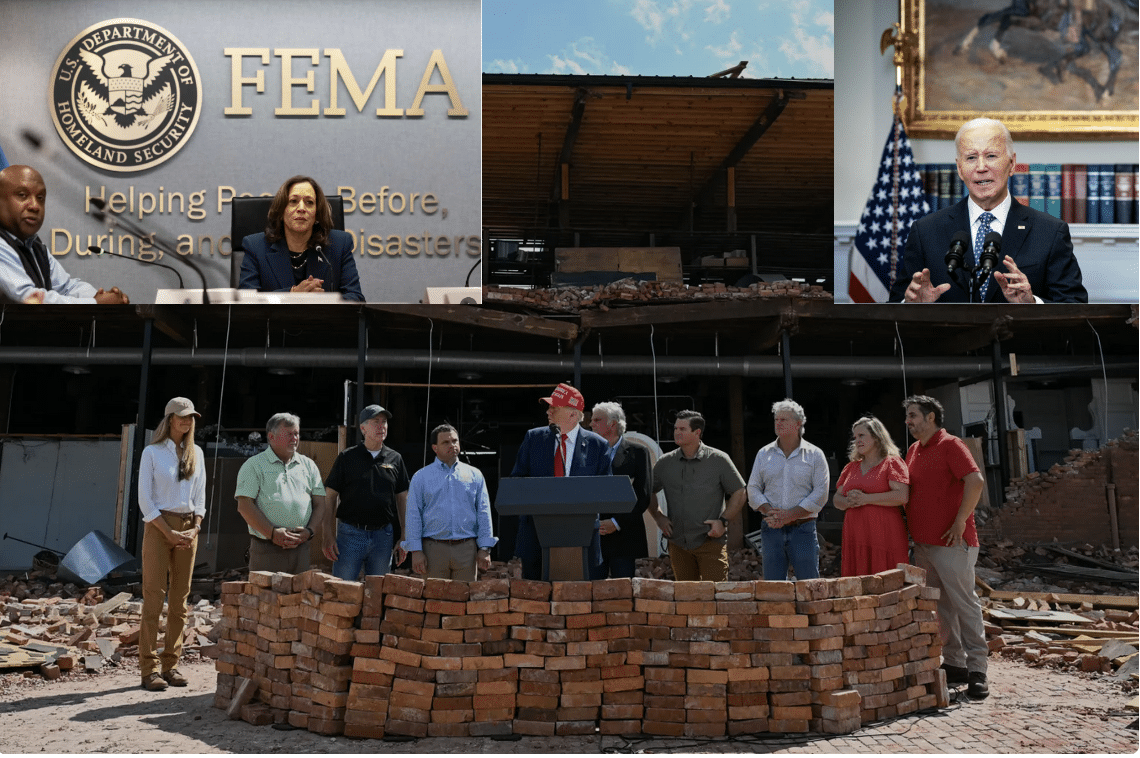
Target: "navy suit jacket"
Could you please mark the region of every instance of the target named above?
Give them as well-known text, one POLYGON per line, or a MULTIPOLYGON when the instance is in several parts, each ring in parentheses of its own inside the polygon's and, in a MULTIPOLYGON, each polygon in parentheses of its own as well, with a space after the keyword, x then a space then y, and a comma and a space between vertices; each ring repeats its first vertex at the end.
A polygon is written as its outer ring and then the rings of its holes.
POLYGON ((604 558, 619 557, 642 558, 648 556, 648 550, 645 525, 643 515, 647 510, 652 493, 652 473, 647 449, 622 438, 614 449, 612 459, 612 471, 615 476, 624 475, 630 477, 637 501, 632 512, 620 514, 600 514, 602 519, 614 519, 620 527, 618 531, 601 537, 601 548, 604 558))
MULTIPOLYGON (((557 436, 548 425, 528 430, 519 449, 510 477, 554 477, 554 458, 557 436)), ((571 456, 570 476, 603 476, 613 474, 608 442, 602 436, 579 427, 576 444, 571 456)), ((515 553, 524 563, 541 561, 541 550, 533 522, 529 516, 520 516, 518 536, 516 540, 515 553)), ((600 559, 600 552, 596 559, 600 559)))
MULTIPOLYGON (((241 266, 240 289, 251 289, 267 292, 288 292, 295 284, 287 242, 283 238, 269 247, 264 232, 245 237, 241 245, 245 252, 241 266)), ((306 277, 311 275, 324 281, 323 288, 326 292, 340 292, 348 300, 364 302, 356 266, 353 256, 354 238, 345 232, 330 229, 328 243, 321 251, 322 261, 311 255, 306 265, 306 277)))
MULTIPOLYGON (((1001 258, 1008 254, 1027 277, 1034 295, 1046 302, 1089 302, 1075 255, 1067 223, 1013 200, 1002 234, 1001 258)), ((901 272, 890 293, 890 302, 902 301, 913 274, 925 268, 929 268, 932 285, 936 286, 949 282, 952 286, 936 302, 955 303, 969 302, 969 293, 957 281, 965 275, 957 273, 953 279, 946 271, 945 255, 955 231, 965 231, 973 241, 966 198, 953 205, 922 217, 912 225, 905 245, 901 272)), ((991 273, 985 299, 986 303, 1006 303, 1005 295, 991 273)), ((995 270, 1006 272, 1000 260, 995 270)))

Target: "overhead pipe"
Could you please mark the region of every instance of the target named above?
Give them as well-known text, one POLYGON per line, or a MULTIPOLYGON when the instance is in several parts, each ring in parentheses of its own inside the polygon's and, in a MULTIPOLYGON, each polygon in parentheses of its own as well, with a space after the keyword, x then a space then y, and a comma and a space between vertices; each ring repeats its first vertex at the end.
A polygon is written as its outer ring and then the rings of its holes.
MULTIPOLYGON (((575 372, 575 356, 489 352, 436 351, 430 358, 434 370, 474 370, 486 373, 543 373, 565 377, 575 372)), ((687 376, 742 376, 748 378, 784 378, 783 357, 773 356, 694 357, 657 356, 656 374, 687 376)), ((229 351, 228 362, 248 368, 301 367, 356 369, 359 361, 358 349, 284 348, 249 347, 229 351)), ((0 364, 39 365, 140 365, 144 352, 138 348, 63 348, 14 346, 0 348, 0 364)), ((857 376, 865 378, 896 378, 903 373, 897 357, 826 356, 799 356, 794 359, 795 375, 801 378, 831 378, 857 376)), ((989 359, 964 356, 908 358, 905 373, 911 378, 990 375, 994 367, 989 359)), ((611 356, 581 356, 581 373, 595 375, 651 375, 655 366, 651 356, 611 356)), ((1047 375, 1084 369, 1101 371, 1100 362, 1073 356, 1019 356, 1020 377, 1024 379, 1034 374, 1047 375)), ((226 355, 223 349, 154 348, 150 365, 182 365, 221 366, 226 355)), ((426 370, 430 360, 425 350, 387 349, 368 353, 365 364, 371 368, 426 370)), ((1136 358, 1123 358, 1106 366, 1115 373, 1134 375, 1140 368, 1136 358)))

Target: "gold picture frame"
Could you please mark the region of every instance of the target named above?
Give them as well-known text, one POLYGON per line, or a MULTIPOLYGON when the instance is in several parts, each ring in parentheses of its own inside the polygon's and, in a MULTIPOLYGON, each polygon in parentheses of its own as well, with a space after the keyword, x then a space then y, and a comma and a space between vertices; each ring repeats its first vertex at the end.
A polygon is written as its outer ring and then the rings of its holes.
MULTIPOLYGON (((994 47, 998 22, 979 27, 979 21, 989 8, 997 10, 1010 5, 1004 0, 977 0, 971 4, 951 0, 900 0, 900 27, 896 36, 888 29, 881 42, 883 49, 893 44, 905 99, 903 120, 910 137, 952 138, 961 124, 980 115, 999 119, 1009 127, 1015 138, 1052 140, 1136 140, 1140 135, 1140 87, 1137 82, 1136 36, 1128 33, 1130 16, 1112 44, 1123 51, 1111 95, 1106 91, 1111 72, 1109 58, 1096 47, 1070 65, 1060 66, 1053 62, 1058 53, 1072 48, 1068 41, 1076 31, 1076 24, 1044 18, 1044 30, 1031 30, 1015 24, 1005 32, 999 46, 1006 59, 1002 61, 994 47)), ((1092 0, 1081 7, 1099 7, 1100 0, 1092 0)))

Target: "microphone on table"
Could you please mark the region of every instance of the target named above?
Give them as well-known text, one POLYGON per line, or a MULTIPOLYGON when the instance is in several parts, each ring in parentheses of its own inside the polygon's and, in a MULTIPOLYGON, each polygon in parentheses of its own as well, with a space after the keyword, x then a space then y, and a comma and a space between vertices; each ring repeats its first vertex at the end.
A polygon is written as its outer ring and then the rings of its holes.
POLYGON ((104 255, 128 259, 140 263, 163 267, 174 272, 178 279, 180 289, 185 289, 183 279, 177 270, 166 264, 146 260, 113 252, 97 246, 92 245, 88 247, 88 251, 97 255, 103 256, 104 255))
MULTIPOLYGON (((90 203, 95 209, 90 213, 94 218, 102 223, 109 217, 112 224, 124 229, 137 239, 147 241, 161 251, 181 261, 196 272, 201 279, 203 304, 209 304, 208 286, 206 278, 199 265, 186 256, 178 255, 175 246, 154 232, 148 232, 139 225, 130 220, 125 218, 119 213, 111 209, 102 197, 90 198, 90 203)), ((133 258, 143 263, 151 263, 168 268, 178 274, 176 270, 165 264, 133 258)), ((181 276, 179 275, 180 287, 184 289, 181 276)))

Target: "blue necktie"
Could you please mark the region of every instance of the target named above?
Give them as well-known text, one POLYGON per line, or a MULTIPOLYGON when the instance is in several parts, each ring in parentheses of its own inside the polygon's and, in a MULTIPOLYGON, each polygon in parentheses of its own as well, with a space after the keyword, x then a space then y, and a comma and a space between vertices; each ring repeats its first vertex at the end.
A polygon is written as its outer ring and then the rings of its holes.
MULTIPOLYGON (((975 271, 979 270, 982 250, 985 237, 992 231, 990 224, 996 218, 993 214, 987 211, 982 213, 979 218, 980 224, 974 241, 975 271)), ((985 302, 986 295, 991 277, 987 277, 981 288, 979 302, 985 302)))

